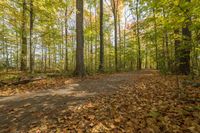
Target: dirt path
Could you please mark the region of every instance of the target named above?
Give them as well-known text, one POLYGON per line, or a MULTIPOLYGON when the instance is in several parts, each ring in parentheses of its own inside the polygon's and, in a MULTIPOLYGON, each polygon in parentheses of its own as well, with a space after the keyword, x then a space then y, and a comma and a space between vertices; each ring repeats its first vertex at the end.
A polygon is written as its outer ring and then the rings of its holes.
MULTIPOLYGON (((138 75, 137 73, 133 74, 134 73, 121 73, 119 74, 114 74, 97 79, 87 79, 74 84, 65 85, 56 90, 52 89, 47 90, 43 91, 32 92, 24 94, 20 94, 12 96, 6 97, 0 97, 0 133, 13 132, 20 131, 26 129, 33 128, 32 126, 38 123, 38 124, 42 122, 43 118, 50 117, 54 118, 57 114, 56 109, 61 111, 67 108, 74 107, 83 103, 90 98, 94 96, 102 94, 104 95, 108 95, 112 93, 117 91, 121 86, 127 82, 133 81, 138 75)), ((149 74, 146 71, 145 74, 149 74)))
MULTIPOLYGON (((145 133, 154 132, 158 133, 163 132, 190 132, 195 133, 200 132, 200 103, 197 101, 187 101, 188 98, 199 98, 200 96, 195 94, 185 96, 181 96, 181 92, 180 88, 177 88, 177 76, 171 75, 164 76, 153 70, 144 70, 131 73, 108 74, 74 80, 65 85, 65 82, 73 79, 64 79, 59 82, 60 79, 53 79, 54 83, 60 83, 55 87, 48 87, 44 88, 39 82, 35 83, 40 86, 40 89, 34 89, 32 85, 31 93, 27 91, 31 90, 27 87, 25 93, 16 93, 16 95, 5 97, 0 97, 0 133, 41 133, 45 132, 52 133, 69 133, 89 133, 104 132, 119 133, 123 132, 130 133, 145 133)), ((190 86, 184 86, 185 90, 191 92, 198 89, 190 86)))

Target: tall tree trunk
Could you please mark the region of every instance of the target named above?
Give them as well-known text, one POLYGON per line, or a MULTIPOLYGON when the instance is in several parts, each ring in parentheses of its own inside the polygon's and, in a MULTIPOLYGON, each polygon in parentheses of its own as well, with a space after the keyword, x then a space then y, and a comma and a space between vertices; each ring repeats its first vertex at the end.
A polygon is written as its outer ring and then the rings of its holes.
POLYGON ((115 32, 115 70, 118 71, 118 43, 117 38, 118 40, 117 35, 117 19, 116 14, 114 18, 115 32))
POLYGON ((114 18, 114 39, 115 53, 115 70, 118 71, 118 44, 117 29, 117 5, 118 7, 117 3, 118 5, 118 0, 117 1, 117 2, 114 0, 112 0, 112 10, 114 18))
POLYGON ((160 68, 164 71, 162 72, 166 72, 166 67, 167 69, 166 64, 166 54, 165 41, 165 34, 163 31, 162 38, 162 51, 161 55, 162 59, 160 62, 160 66, 162 66, 160 68))
POLYGON ((76 57, 75 53, 76 55, 74 46, 75 40, 75 35, 72 35, 71 37, 72 47, 71 45, 72 51, 72 62, 71 60, 72 64, 72 68, 76 66, 75 65, 76 61, 75 63, 76 58, 75 55, 76 57))
MULTIPOLYGON (((59 48, 59 60, 62 61, 60 60, 65 60, 65 56, 63 54, 63 49, 65 52, 65 37, 64 32, 65 28, 64 24, 65 26, 65 21, 63 25, 63 23, 61 20, 61 33, 62 43, 60 43, 59 48), (64 47, 63 48, 63 46, 64 46, 64 47)), ((64 65, 63 68, 64 70, 64 65)))
POLYGON ((74 74, 79 76, 83 76, 85 75, 84 60, 84 43, 83 26, 83 0, 76 0, 76 10, 77 8, 76 17, 76 41, 77 45, 76 52, 76 67, 74 73, 74 74))
POLYGON ((7 73, 8 71, 9 64, 8 55, 8 45, 5 38, 6 38, 5 35, 5 17, 3 14, 3 32, 2 30, 3 34, 2 38, 3 42, 2 40, 3 48, 3 59, 5 59, 6 71, 7 73))
MULTIPOLYGON (((185 19, 185 23, 182 29, 182 33, 183 41, 182 46, 179 48, 181 48, 180 55, 181 55, 180 58, 180 63, 179 67, 181 74, 185 74, 186 75, 190 74, 190 59, 191 45, 192 35, 190 30, 189 27, 191 23, 191 17, 187 15, 185 19)), ((186 0, 186 2, 191 2, 191 0, 186 0)), ((189 12, 189 10, 187 7, 186 12, 189 12)))
MULTIPOLYGON (((86 72, 90 72, 90 62, 91 64, 90 57, 90 47, 88 39, 87 42, 85 46, 87 58, 84 60, 87 60, 86 67, 85 65, 85 70, 86 72)), ((90 38, 90 37, 89 36, 89 38, 90 38)))
POLYGON ((32 74, 33 70, 33 63, 32 48, 32 38, 33 24, 33 0, 30 0, 30 40, 28 41, 30 41, 29 56, 29 66, 30 64, 29 68, 29 72, 31 72, 32 74))
POLYGON ((34 72, 34 68, 38 68, 35 66, 35 60, 36 48, 36 44, 33 48, 32 57, 33 70, 34 72))
POLYGON ((6 52, 6 71, 7 73, 10 65, 9 60, 8 45, 7 42, 5 42, 6 52))
POLYGON ((120 48, 119 53, 119 69, 121 69, 122 65, 122 58, 121 51, 122 53, 121 49, 122 51, 121 42, 122 42, 121 39, 121 23, 120 14, 119 13, 117 14, 118 18, 118 28, 119 42, 118 46, 119 44, 119 50, 120 48))
POLYGON ((125 70, 126 66, 126 60, 125 62, 126 58, 126 51, 125 53, 126 45, 126 31, 127 19, 125 15, 124 19, 125 17, 124 23, 125 21, 124 28, 124 36, 122 37, 124 37, 123 41, 124 39, 124 45, 123 52, 123 56, 124 58, 123 57, 124 62, 123 66, 125 70))
POLYGON ((16 69, 19 70, 19 48, 18 35, 16 30, 16 43, 17 47, 16 60, 16 69))
MULTIPOLYGON (((48 69, 51 69, 51 51, 50 44, 48 44, 48 69)), ((50 38, 50 37, 49 36, 49 38, 50 38)))
POLYGON ((145 67, 147 70, 148 66, 148 49, 147 45, 149 44, 146 44, 145 47, 145 67))
POLYGON ((198 75, 199 77, 200 75, 200 61, 198 61, 200 53, 200 51, 197 49, 200 43, 200 32, 196 34, 197 36, 197 40, 196 47, 195 46, 196 50, 195 54, 196 52, 195 57, 197 67, 198 75))
POLYGON ((68 8, 66 6, 65 15, 65 56, 64 67, 64 71, 68 71, 68 21, 67 16, 68 12, 68 8))
MULTIPOLYGON (((167 70, 170 70, 170 64, 169 59, 170 61, 169 50, 169 42, 168 31, 166 27, 164 27, 164 31, 165 45, 165 54, 166 56, 165 55, 166 59, 165 63, 166 61, 166 66, 167 70)), ((167 19, 166 14, 164 8, 163 10, 163 15, 164 19, 167 19)))
POLYGON ((103 31, 103 0, 100 0, 100 60, 99 71, 103 72, 104 70, 104 43, 103 40, 104 42, 103 31))
POLYGON ((54 51, 53 49, 54 53, 53 56, 54 54, 54 61, 53 68, 56 68, 57 66, 57 48, 55 42, 53 40, 54 49, 53 47, 54 51))
POLYGON ((97 29, 97 4, 95 0, 95 15, 94 13, 95 17, 94 15, 95 19, 95 32, 96 30, 95 35, 95 70, 97 70, 99 66, 97 65, 98 63, 98 54, 97 45, 98 41, 97 40, 98 36, 97 29))
POLYGON ((200 30, 197 30, 195 34, 196 38, 196 42, 194 46, 194 58, 195 62, 194 60, 197 72, 197 75, 200 76, 200 67, 199 62, 200 64, 199 58, 199 54, 200 56, 198 48, 200 43, 200 30))
POLYGON ((47 68, 47 47, 45 45, 45 61, 44 72, 46 72, 47 68))
MULTIPOLYGON (((90 71, 93 72, 93 34, 90 34, 90 41, 89 39, 90 43, 90 71)), ((90 27, 91 33, 93 33, 93 29, 92 18, 92 7, 90 4, 90 27)))
POLYGON ((27 9, 26 4, 26 0, 23 0, 23 4, 22 19, 22 39, 21 54, 21 60, 20 64, 21 62, 20 69, 21 71, 25 71, 27 67, 27 45, 26 30, 26 9, 27 11, 26 7, 27 9))
POLYGON ((138 55, 137 59, 138 57, 137 61, 138 59, 137 64, 137 69, 140 70, 141 68, 141 62, 142 64, 141 59, 141 53, 140 40, 140 35, 139 22, 139 8, 138 10, 139 6, 139 0, 137 0, 136 7, 137 22, 137 37, 138 51, 138 55))
MULTIPOLYGON (((174 31, 175 37, 175 41, 174 39, 175 43, 174 41, 175 49, 175 70, 172 70, 172 71, 177 73, 178 75, 179 71, 180 57, 180 50, 181 42, 179 38, 180 35, 178 34, 180 34, 179 31, 180 33, 179 29, 175 29, 174 31)), ((173 69, 173 67, 170 68, 173 69)))
POLYGON ((44 49, 43 42, 41 47, 42 49, 42 56, 41 61, 42 59, 41 64, 41 68, 40 68, 42 72, 44 69, 44 49))
POLYGON ((160 68, 159 67, 158 58, 158 50, 157 37, 157 27, 156 14, 156 10, 157 9, 153 8, 154 22, 154 35, 155 33, 154 38, 154 44, 156 48, 155 52, 156 50, 156 69, 160 68))
POLYGON ((165 31, 165 40, 166 54, 166 61, 168 71, 170 68, 170 64, 169 59, 170 61, 169 52, 169 44, 168 37, 168 33, 169 32, 165 31))

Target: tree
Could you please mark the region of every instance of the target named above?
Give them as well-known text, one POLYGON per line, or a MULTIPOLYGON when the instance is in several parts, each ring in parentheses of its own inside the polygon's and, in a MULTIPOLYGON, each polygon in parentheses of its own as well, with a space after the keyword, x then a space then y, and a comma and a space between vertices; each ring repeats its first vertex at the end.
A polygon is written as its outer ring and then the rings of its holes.
MULTIPOLYGON (((184 21, 182 23, 182 41, 179 39, 175 39, 175 48, 176 66, 176 70, 178 74, 182 74, 186 75, 190 74, 190 56, 191 50, 192 36, 191 32, 189 28, 191 25, 191 18, 189 14, 189 10, 188 6, 183 6, 186 4, 190 5, 188 4, 192 1, 189 0, 185 0, 187 1, 182 1, 182 3, 178 3, 178 7, 183 15, 183 19, 184 21)), ((179 33, 180 35, 180 29, 176 29, 175 32, 176 38, 179 33)))
POLYGON ((139 21, 139 8, 138 10, 139 6, 139 0, 137 0, 136 3, 136 16, 137 30, 137 42, 138 48, 137 63, 137 69, 140 70, 141 68, 141 63, 142 65, 141 58, 141 50, 140 46, 141 48, 140 43, 140 36, 139 21))
POLYGON ((118 35, 117 30, 117 18, 118 14, 117 16, 118 10, 118 0, 113 0, 111 1, 112 7, 112 11, 114 18, 114 39, 115 53, 115 70, 118 71, 118 38, 117 33, 118 35))
MULTIPOLYGON (((154 35, 155 33, 154 38, 154 43, 155 47, 156 51, 155 49, 156 55, 156 59, 155 57, 156 61, 156 69, 159 69, 158 56, 158 48, 157 35, 157 24, 156 11, 156 7, 153 7, 153 11, 154 23, 154 35)), ((155 0, 154 0, 155 6, 157 4, 155 0)))
POLYGON ((104 42, 103 38, 104 40, 103 33, 103 0, 100 0, 100 60, 99 71, 102 72, 104 71, 104 43, 103 40, 104 42))
POLYGON ((33 63, 32 48, 32 38, 33 24, 33 20, 34 22, 33 17, 33 0, 30 0, 30 40, 29 41, 30 45, 29 48, 30 46, 29 51, 30 49, 29 54, 30 54, 29 57, 29 63, 30 67, 29 65, 29 70, 32 74, 33 68, 33 63))
POLYGON ((179 29, 175 29, 174 32, 175 38, 174 42, 175 48, 175 66, 176 70, 175 70, 177 73, 178 75, 179 71, 180 57, 180 49, 181 43, 179 35, 180 37, 180 32, 179 34, 180 30, 179 29))
POLYGON ((21 71, 25 71, 27 68, 27 64, 26 66, 27 62, 27 45, 26 30, 26 13, 27 7, 26 0, 23 0, 23 4, 22 15, 22 25, 21 38, 22 36, 21 40, 22 38, 21 54, 21 62, 20 69, 21 71))
POLYGON ((68 18, 67 14, 68 16, 68 7, 66 7, 65 14, 65 54, 64 67, 64 71, 68 71, 68 21, 67 16, 68 18))
POLYGON ((74 73, 74 74, 79 76, 83 76, 85 75, 84 60, 84 43, 83 26, 83 0, 76 0, 76 46, 77 44, 76 49, 76 67, 74 73))
MULTIPOLYGON (((180 63, 179 65, 180 73, 183 74, 187 75, 190 74, 190 60, 191 44, 192 36, 191 32, 189 28, 191 24, 191 19, 190 15, 187 14, 189 11, 188 5, 185 10, 185 19, 184 23, 185 22, 182 29, 183 42, 181 47, 180 54, 180 63)), ((190 0, 186 0, 185 3, 188 4, 192 1, 190 0)))
POLYGON ((177 67, 176 71, 180 74, 200 74, 200 68, 199 53, 200 18, 199 14, 200 10, 198 0, 105 0, 85 0, 85 6, 80 8, 80 4, 83 4, 83 1, 68 0, 55 0, 51 1, 35 0, 4 0, 0 2, 0 34, 0 70, 16 70, 42 72, 59 72, 63 70, 67 72, 74 70, 74 74, 79 75, 84 75, 85 71, 88 73, 108 71, 131 70, 141 69, 144 65, 147 68, 158 68, 162 73, 171 72, 175 72, 175 63, 177 67), (74 2, 77 2, 77 14, 73 11, 76 7, 74 2))

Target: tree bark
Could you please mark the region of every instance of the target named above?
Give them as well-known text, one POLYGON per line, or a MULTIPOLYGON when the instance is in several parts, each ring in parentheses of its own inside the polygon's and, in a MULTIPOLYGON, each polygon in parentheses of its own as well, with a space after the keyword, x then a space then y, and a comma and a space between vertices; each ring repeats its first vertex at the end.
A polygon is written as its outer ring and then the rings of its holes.
POLYGON ((30 40, 28 41, 30 41, 29 56, 29 66, 30 64, 29 68, 29 72, 32 73, 33 71, 33 64, 32 49, 32 38, 33 24, 33 0, 30 0, 30 40))
MULTIPOLYGON (((180 59, 180 63, 179 67, 181 74, 187 75, 190 74, 190 59, 191 45, 192 35, 190 30, 189 27, 191 24, 191 17, 187 15, 185 19, 185 22, 183 27, 182 30, 183 43, 181 47, 180 56, 181 54, 180 59)), ((191 2, 191 0, 186 0, 186 2, 191 2)), ((189 12, 189 9, 186 9, 186 12, 189 12)))
POLYGON ((121 38, 121 23, 120 14, 119 13, 117 14, 118 18, 118 33, 119 37, 118 35, 119 41, 118 46, 119 44, 119 49, 120 49, 118 54, 119 58, 119 64, 118 62, 119 66, 119 69, 121 69, 122 65, 122 54, 121 56, 122 51, 120 50, 122 50, 121 43, 122 43, 121 38))
POLYGON ((153 8, 154 22, 154 35, 155 33, 154 38, 154 44, 156 48, 155 52, 156 50, 156 69, 159 69, 158 56, 158 50, 157 37, 157 27, 156 14, 156 10, 157 9, 153 8))
MULTIPOLYGON (((166 47, 165 52, 166 57, 165 55, 166 58, 166 61, 165 62, 167 70, 170 70, 170 64, 169 59, 170 61, 169 50, 169 42, 168 31, 166 27, 164 27, 164 31, 165 45, 165 49, 166 47)), ((167 19, 165 11, 165 9, 163 9, 163 15, 164 19, 167 19)))
POLYGON ((123 46, 124 44, 123 54, 124 59, 123 57, 124 63, 123 65, 124 69, 126 68, 126 60, 125 62, 126 56, 126 51, 125 53, 126 45, 126 31, 127 19, 125 15, 124 19, 125 17, 124 23, 125 21, 124 28, 124 32, 123 39, 124 37, 123 41, 124 40, 123 44, 124 42, 123 46))
POLYGON ((137 0, 136 7, 137 22, 137 37, 138 51, 138 55, 137 59, 138 57, 137 61, 138 59, 137 64, 137 69, 140 70, 141 68, 141 54, 140 41, 140 35, 139 22, 139 8, 138 10, 139 6, 139 0, 137 0))
POLYGON ((77 45, 76 52, 76 67, 74 73, 75 75, 79 76, 83 76, 85 75, 84 60, 84 43, 83 26, 83 0, 76 0, 76 10, 77 8, 76 17, 76 41, 77 45))
MULTIPOLYGON (((174 43, 175 47, 175 70, 172 70, 172 71, 177 73, 178 75, 179 71, 180 57, 180 50, 181 42, 179 38, 179 33, 180 35, 179 31, 180 33, 179 29, 175 29, 174 31, 175 37, 174 43)), ((173 67, 170 68, 173 69, 173 67)))
POLYGON ((26 0, 23 0, 23 4, 22 19, 22 36, 21 34, 22 39, 21 54, 21 60, 20 64, 21 62, 20 69, 21 71, 25 71, 27 67, 27 45, 26 30, 26 11, 27 9, 26 0))
POLYGON ((117 2, 114 0, 111 1, 112 6, 112 10, 114 18, 114 39, 115 53, 115 70, 118 71, 118 40, 117 33, 118 35, 117 30, 117 12, 118 0, 117 1, 117 2))
POLYGON ((102 72, 104 71, 104 41, 103 43, 104 39, 103 35, 104 37, 103 32, 103 0, 100 0, 100 60, 99 71, 102 72))
POLYGON ((65 15, 65 56, 64 67, 64 71, 68 71, 68 19, 67 18, 68 10, 66 6, 65 15))

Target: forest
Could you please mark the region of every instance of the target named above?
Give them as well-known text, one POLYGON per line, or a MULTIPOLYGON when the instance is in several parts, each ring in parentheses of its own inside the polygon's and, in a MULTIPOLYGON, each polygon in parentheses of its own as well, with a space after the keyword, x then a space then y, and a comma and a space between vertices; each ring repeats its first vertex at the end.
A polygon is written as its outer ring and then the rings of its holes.
POLYGON ((126 132, 135 133, 140 132, 145 133, 158 132, 182 132, 195 133, 200 132, 200 15, 200 0, 0 0, 0 133, 31 132, 37 133, 48 132, 81 132, 126 132))

